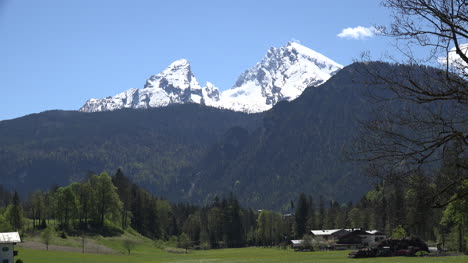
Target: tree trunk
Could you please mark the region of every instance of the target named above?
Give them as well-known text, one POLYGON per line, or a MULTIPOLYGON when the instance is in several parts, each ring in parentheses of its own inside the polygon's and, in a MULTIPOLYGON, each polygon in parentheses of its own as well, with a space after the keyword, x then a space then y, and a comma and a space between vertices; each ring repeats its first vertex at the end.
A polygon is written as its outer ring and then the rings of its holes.
POLYGON ((462 252, 462 241, 463 237, 462 235, 461 224, 458 224, 458 251, 461 252, 462 252))

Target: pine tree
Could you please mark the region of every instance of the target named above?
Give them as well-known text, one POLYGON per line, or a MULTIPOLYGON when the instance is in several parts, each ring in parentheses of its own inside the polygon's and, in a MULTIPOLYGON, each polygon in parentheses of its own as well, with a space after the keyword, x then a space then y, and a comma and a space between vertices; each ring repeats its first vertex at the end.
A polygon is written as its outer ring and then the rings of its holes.
POLYGON ((122 218, 121 219, 122 228, 127 228, 129 221, 131 217, 131 189, 132 184, 130 180, 125 176, 120 168, 119 168, 116 173, 112 179, 113 184, 116 186, 118 195, 123 204, 121 214, 122 218))
POLYGON ((407 195, 408 202, 411 203, 408 210, 408 225, 410 234, 417 235, 424 239, 430 239, 433 237, 432 232, 432 224, 436 222, 431 222, 432 211, 429 199, 431 195, 431 191, 429 185, 428 178, 420 172, 412 177, 411 188, 408 190, 407 195))
POLYGON ((19 196, 17 192, 15 190, 14 196, 13 194, 12 204, 8 206, 6 214, 6 216, 11 226, 17 231, 22 230, 23 224, 23 212, 19 196))
POLYGON ((319 210, 318 227, 320 229, 324 229, 325 213, 325 209, 323 196, 321 195, 320 194, 319 203, 319 210))
POLYGON ((225 208, 223 213, 224 217, 224 230, 225 242, 228 247, 240 247, 244 241, 242 236, 243 230, 241 220, 241 212, 239 204, 237 200, 231 194, 230 200, 228 200, 225 208))
POLYGON ((306 195, 302 192, 299 196, 296 207, 295 217, 296 225, 296 237, 301 239, 306 232, 306 225, 309 213, 308 208, 308 204, 306 195))
POLYGON ((307 234, 309 229, 310 230, 316 229, 316 223, 315 206, 314 201, 312 196, 310 195, 309 194, 308 201, 308 217, 306 225, 307 230, 306 232, 307 234))

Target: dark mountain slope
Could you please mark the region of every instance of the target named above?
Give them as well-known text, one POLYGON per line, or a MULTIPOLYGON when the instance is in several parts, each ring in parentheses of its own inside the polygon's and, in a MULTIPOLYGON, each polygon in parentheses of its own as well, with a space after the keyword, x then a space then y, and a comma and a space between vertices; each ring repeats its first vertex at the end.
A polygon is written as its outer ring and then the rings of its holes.
POLYGON ((390 72, 396 66, 381 63, 355 64, 344 68, 324 84, 316 88, 309 88, 297 99, 291 102, 281 101, 270 111, 266 113, 263 119, 263 125, 247 137, 246 131, 241 129, 231 130, 222 142, 211 148, 200 165, 190 174, 185 174, 190 185, 185 185, 179 181, 178 188, 183 189, 187 199, 205 202, 217 195, 221 195, 231 191, 237 195, 243 203, 255 208, 281 208, 286 210, 291 200, 295 199, 300 192, 310 193, 316 196, 322 195, 327 199, 346 201, 356 200, 370 187, 366 177, 362 176, 358 165, 345 159, 343 150, 350 146, 350 140, 358 134, 358 119, 365 119, 369 116, 372 105, 367 102, 365 95, 369 78, 366 74, 366 67, 390 72))
POLYGON ((51 111, 30 115, 17 119, 0 122, 0 183, 24 193, 40 188, 47 188, 54 184, 62 185, 81 178, 89 172, 100 172, 105 170, 112 174, 119 166, 137 182, 142 184, 160 196, 172 191, 165 186, 180 169, 186 166, 193 166, 194 162, 232 126, 241 126, 250 130, 258 123, 259 115, 250 115, 192 104, 186 104, 146 110, 122 110, 110 112, 86 113, 71 111, 51 111))

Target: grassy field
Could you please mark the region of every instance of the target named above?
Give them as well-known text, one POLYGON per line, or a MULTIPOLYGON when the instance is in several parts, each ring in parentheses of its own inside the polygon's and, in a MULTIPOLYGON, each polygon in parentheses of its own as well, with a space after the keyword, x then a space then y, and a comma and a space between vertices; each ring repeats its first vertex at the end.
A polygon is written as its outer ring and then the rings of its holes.
POLYGON ((348 251, 312 252, 296 252, 289 250, 282 250, 274 248, 253 248, 225 249, 201 251, 192 251, 188 254, 173 254, 144 244, 136 248, 131 255, 110 255, 84 254, 69 252, 45 251, 19 248, 19 257, 26 263, 32 262, 39 263, 47 263, 51 262, 58 263, 82 263, 91 262, 96 263, 100 262, 119 263, 130 262, 134 263, 143 262, 147 263, 154 262, 178 262, 191 263, 218 262, 259 263, 257 262, 282 263, 294 262, 297 263, 305 262, 316 263, 340 263, 344 262, 357 263, 385 262, 400 263, 410 263, 414 262, 429 263, 441 263, 445 262, 456 263, 468 263, 468 256, 448 257, 431 257, 415 258, 399 257, 385 258, 351 259, 346 257, 348 251))

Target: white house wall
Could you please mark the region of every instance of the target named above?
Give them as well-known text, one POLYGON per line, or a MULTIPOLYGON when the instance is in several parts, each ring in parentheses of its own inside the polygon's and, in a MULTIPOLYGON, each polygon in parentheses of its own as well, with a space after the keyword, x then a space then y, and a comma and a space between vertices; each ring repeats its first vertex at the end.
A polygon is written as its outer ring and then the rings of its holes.
POLYGON ((14 263, 13 254, 14 249, 14 245, 12 244, 0 244, 0 263, 14 263), (9 261, 6 261, 7 260, 9 261))

